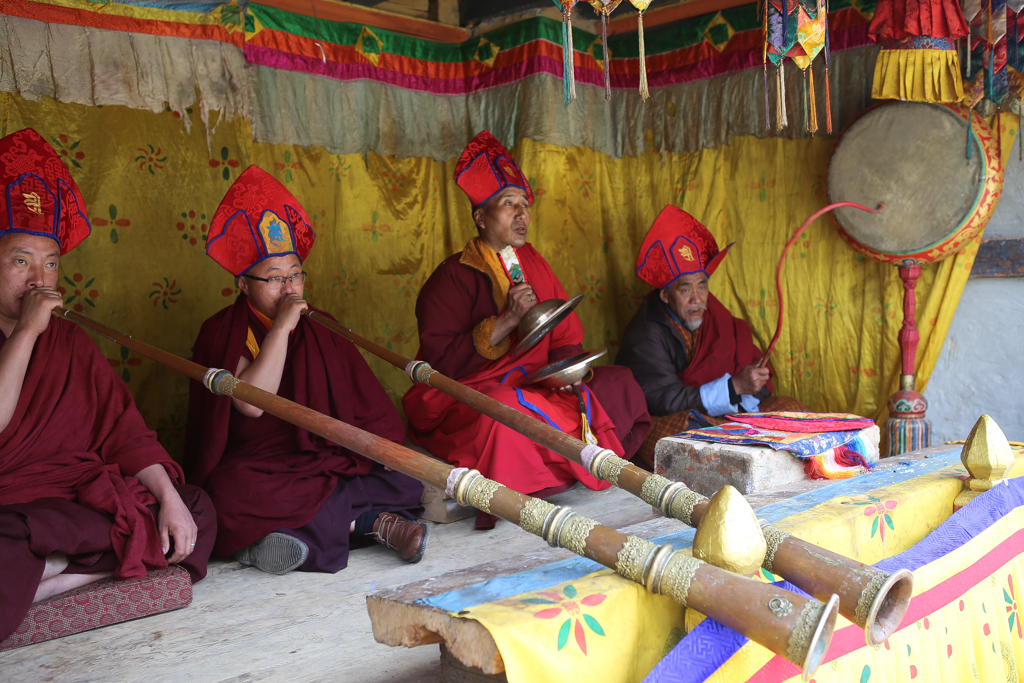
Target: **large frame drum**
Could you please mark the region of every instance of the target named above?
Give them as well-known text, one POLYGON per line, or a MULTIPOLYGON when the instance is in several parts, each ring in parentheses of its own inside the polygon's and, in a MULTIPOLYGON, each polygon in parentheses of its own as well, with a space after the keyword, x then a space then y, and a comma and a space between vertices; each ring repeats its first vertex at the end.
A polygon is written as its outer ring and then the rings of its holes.
POLYGON ((919 335, 916 325, 914 289, 923 264, 939 261, 956 253, 982 232, 997 204, 1002 191, 1004 173, 998 141, 992 130, 968 109, 950 105, 893 101, 867 110, 844 131, 831 156, 827 173, 828 202, 852 201, 871 206, 883 201, 887 208, 877 214, 838 208, 834 213, 839 232, 853 249, 880 262, 897 265, 904 284, 904 322, 899 335, 902 357, 900 388, 889 400, 890 419, 886 422, 886 457, 929 446, 930 426, 924 416, 928 403, 915 389, 915 359, 919 335))

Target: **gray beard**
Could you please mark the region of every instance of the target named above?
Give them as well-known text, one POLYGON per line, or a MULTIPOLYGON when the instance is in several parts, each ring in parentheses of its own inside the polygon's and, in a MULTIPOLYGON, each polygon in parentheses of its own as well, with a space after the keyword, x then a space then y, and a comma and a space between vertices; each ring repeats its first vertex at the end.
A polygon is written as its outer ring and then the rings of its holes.
POLYGON ((702 318, 694 322, 689 321, 684 319, 683 322, 685 326, 689 331, 693 332, 697 330, 700 326, 702 324, 703 318, 702 318))

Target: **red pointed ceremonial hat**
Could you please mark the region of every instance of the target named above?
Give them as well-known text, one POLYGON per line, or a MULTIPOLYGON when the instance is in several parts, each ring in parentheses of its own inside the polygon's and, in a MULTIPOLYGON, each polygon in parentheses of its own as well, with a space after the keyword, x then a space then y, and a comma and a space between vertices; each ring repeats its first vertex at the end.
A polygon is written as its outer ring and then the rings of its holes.
POLYGON ((298 201, 284 186, 268 173, 256 166, 249 166, 238 178, 229 189, 213 217, 206 251, 209 256, 237 278, 257 263, 267 258, 295 254, 304 261, 312 247, 315 235, 307 215, 298 201))
POLYGON ((35 130, 27 128, 0 139, 0 184, 3 188, 0 198, 0 236, 10 233, 21 233, 52 238, 59 244, 61 256, 70 251, 89 235, 91 230, 84 198, 57 152, 35 130))
POLYGON ((525 191, 529 205, 533 203, 534 196, 528 182, 522 172, 505 147, 485 129, 471 140, 462 153, 457 163, 454 176, 456 184, 469 196, 474 210, 507 187, 516 187, 525 191))
POLYGON ((710 277, 724 258, 732 243, 720 252, 714 238, 707 228, 689 214, 674 206, 667 205, 652 224, 642 244, 637 260, 636 273, 645 282, 659 289, 663 289, 681 276, 701 272, 710 277))

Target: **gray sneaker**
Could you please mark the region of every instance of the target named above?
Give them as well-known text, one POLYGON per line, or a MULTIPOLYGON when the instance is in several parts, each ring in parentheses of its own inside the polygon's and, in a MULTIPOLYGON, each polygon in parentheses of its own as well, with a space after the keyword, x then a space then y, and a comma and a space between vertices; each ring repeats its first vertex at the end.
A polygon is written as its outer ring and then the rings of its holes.
POLYGON ((304 563, 308 555, 308 547, 304 543, 289 535, 278 532, 273 532, 261 540, 242 549, 232 555, 233 559, 244 565, 253 566, 265 572, 276 574, 284 574, 297 568, 304 563))

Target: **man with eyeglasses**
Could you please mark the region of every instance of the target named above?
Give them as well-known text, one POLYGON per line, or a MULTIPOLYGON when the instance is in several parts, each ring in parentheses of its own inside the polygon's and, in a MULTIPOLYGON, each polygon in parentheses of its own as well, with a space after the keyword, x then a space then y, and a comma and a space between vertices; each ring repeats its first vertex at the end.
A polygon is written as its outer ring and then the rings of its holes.
MULTIPOLYGON (((430 528, 414 521, 421 515, 422 484, 234 398, 215 396, 193 381, 186 438, 186 466, 189 482, 203 486, 213 498, 218 514, 218 534, 214 553, 277 575, 293 570, 335 572, 347 566, 349 549, 376 541, 394 550, 406 561, 419 562, 425 550, 430 528)), ((398 443, 404 443, 404 426, 398 413, 354 344, 301 316, 308 305, 302 296, 306 275, 301 266, 316 239, 303 208, 286 188, 255 165, 243 172, 225 195, 212 221, 206 253, 234 276, 241 293, 235 303, 205 321, 194 346, 194 360, 204 365, 228 369, 241 380, 398 443)))

